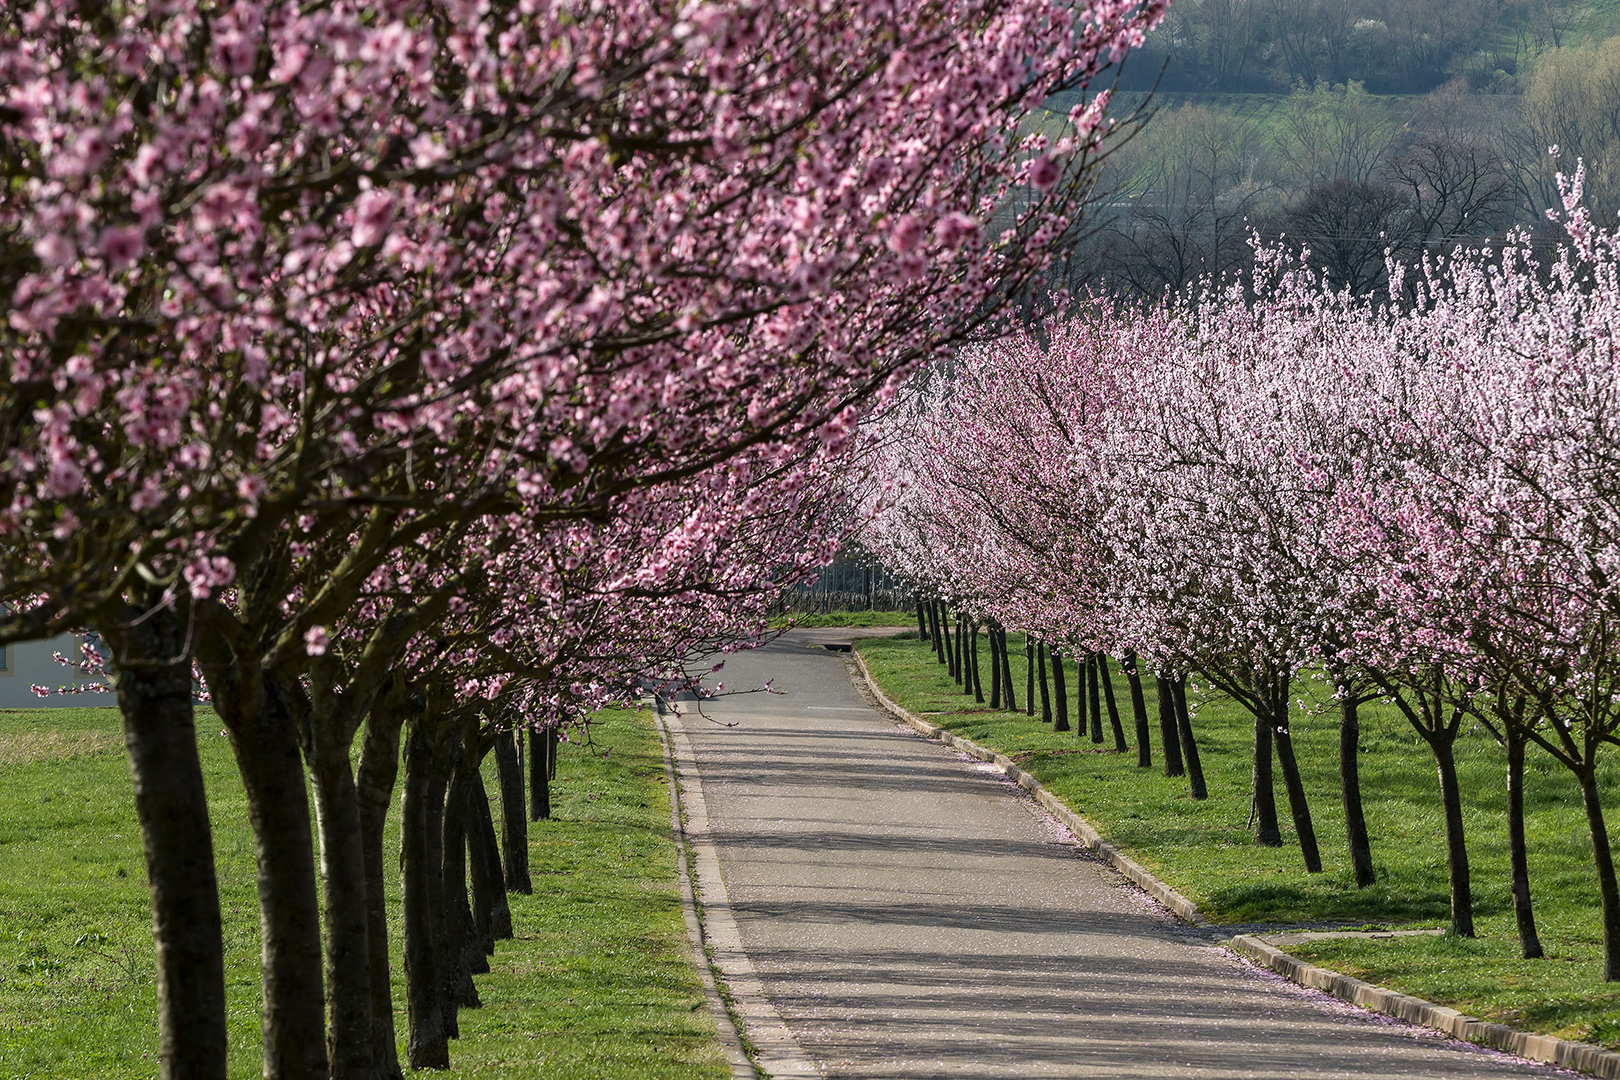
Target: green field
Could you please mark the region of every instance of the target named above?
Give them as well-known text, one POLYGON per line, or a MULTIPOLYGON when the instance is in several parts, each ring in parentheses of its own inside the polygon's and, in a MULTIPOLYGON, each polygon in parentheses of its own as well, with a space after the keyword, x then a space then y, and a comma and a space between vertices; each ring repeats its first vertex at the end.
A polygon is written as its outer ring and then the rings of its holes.
MULTIPOLYGON (((697 973, 690 962, 675 870, 667 791, 656 732, 646 713, 607 712, 591 725, 589 739, 562 745, 554 793, 554 820, 530 825, 534 896, 510 896, 518 940, 498 943, 490 974, 476 977, 485 1007, 461 1013, 462 1037, 450 1046, 456 1074, 510 1078, 722 1078, 728 1073, 697 973)), ((0 711, 0 1080, 149 1078, 157 1075, 156 1006, 144 862, 117 716, 111 709, 0 711)), ((200 750, 208 781, 224 914, 232 1078, 260 1076, 258 927, 251 834, 229 746, 211 713, 199 714, 200 750)), ((393 964, 402 1061, 405 1023, 396 927, 393 964)), ((396 819, 389 840, 392 866, 398 838, 396 819)), ((397 880, 388 899, 397 919, 397 880)))
MULTIPOLYGON (((1154 687, 1146 683, 1155 768, 1138 770, 1126 680, 1115 671, 1115 686, 1132 752, 1122 756, 1073 732, 1059 734, 1020 713, 993 712, 962 695, 920 641, 867 639, 857 647, 886 693, 909 710, 972 740, 1010 755, 1108 838, 1192 900, 1212 921, 1228 924, 1342 923, 1434 927, 1447 922, 1448 892, 1438 786, 1430 752, 1392 706, 1373 704, 1362 709, 1361 775, 1378 881, 1357 891, 1347 862, 1337 772, 1337 714, 1311 686, 1314 710, 1295 710, 1292 729, 1326 870, 1306 875, 1278 773, 1276 787, 1285 845, 1271 850, 1254 845, 1250 819, 1252 721, 1239 705, 1211 694, 1197 694, 1194 724, 1209 789, 1208 801, 1193 801, 1184 778, 1163 777, 1154 687)), ((1547 1033, 1620 1047, 1620 984, 1601 983, 1601 934, 1590 841, 1575 785, 1552 759, 1534 753, 1527 765, 1526 791, 1532 892, 1546 959, 1520 961, 1509 892, 1503 755, 1489 735, 1477 728, 1460 737, 1457 751, 1473 880, 1477 940, 1442 938, 1320 943, 1292 949, 1298 956, 1483 1017, 1547 1033)), ((1011 636, 1018 705, 1026 705, 1022 637, 1011 636)), ((1601 780, 1612 795, 1620 776, 1612 762, 1601 780)))
POLYGON ((869 627, 916 626, 916 611, 836 611, 825 613, 799 613, 789 612, 771 619, 770 625, 777 630, 791 625, 798 628, 869 627))

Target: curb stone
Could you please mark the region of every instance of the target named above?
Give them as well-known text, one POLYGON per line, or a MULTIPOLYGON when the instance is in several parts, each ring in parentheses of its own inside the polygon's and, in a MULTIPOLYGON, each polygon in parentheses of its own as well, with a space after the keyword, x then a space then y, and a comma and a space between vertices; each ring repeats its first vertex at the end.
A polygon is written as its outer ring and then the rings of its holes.
POLYGON ((1048 791, 1032 775, 1021 769, 1009 758, 951 733, 912 714, 886 696, 877 685, 858 650, 852 650, 852 655, 866 687, 886 711, 921 734, 990 764, 1032 795, 1041 806, 1068 828, 1086 850, 1099 857, 1183 920, 1194 925, 1209 925, 1194 903, 1100 837, 1094 827, 1048 791))
MULTIPOLYGON (((1415 1024, 1433 1028, 1449 1036, 1532 1060, 1615 1080, 1620 1080, 1620 1055, 1589 1044, 1525 1032, 1472 1017, 1458 1011, 1304 962, 1253 935, 1238 935, 1231 940, 1232 950, 1304 987, 1318 989, 1346 1001, 1415 1024)), ((864 685, 887 712, 919 733, 992 765, 1031 794, 1056 818, 1064 823, 1084 845, 1188 923, 1210 925, 1189 900, 1103 840, 1092 826, 1049 793, 1037 780, 1006 757, 919 718, 893 701, 878 687, 858 650, 851 653, 864 685)))
POLYGON ((1620 1055, 1588 1044, 1520 1031, 1503 1025, 1486 1022, 1460 1012, 1304 962, 1253 935, 1237 935, 1230 944, 1236 952, 1302 986, 1319 989, 1348 1002, 1438 1030, 1450 1036, 1526 1058, 1607 1078, 1620 1078, 1620 1055))
POLYGON ((667 714, 658 718, 660 729, 666 733, 679 789, 679 805, 685 816, 680 828, 690 849, 697 904, 701 913, 702 953, 707 955, 724 982, 724 991, 753 1050, 752 1060, 759 1073, 771 1080, 820 1080, 822 1073, 807 1056, 767 996, 762 981, 746 951, 732 911, 710 827, 696 759, 679 717, 667 714))

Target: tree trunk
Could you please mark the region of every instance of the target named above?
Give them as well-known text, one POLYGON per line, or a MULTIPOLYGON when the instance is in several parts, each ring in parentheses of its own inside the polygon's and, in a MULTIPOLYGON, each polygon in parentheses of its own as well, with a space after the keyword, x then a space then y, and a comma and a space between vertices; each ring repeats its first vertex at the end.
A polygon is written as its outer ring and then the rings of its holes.
POLYGON ((560 726, 555 725, 547 729, 545 737, 547 768, 547 781, 554 781, 556 777, 560 736, 560 726))
POLYGON ((329 725, 317 721, 310 725, 315 744, 310 756, 320 848, 327 1001, 327 1045, 331 1080, 370 1080, 372 1067, 371 968, 359 801, 351 765, 350 747, 330 738, 329 725))
POLYGON ((1046 645, 1043 640, 1038 647, 1038 656, 1042 721, 1048 724, 1053 722, 1047 666, 1047 650, 1046 645))
POLYGON ((1151 768, 1152 763, 1149 736, 1150 730, 1144 695, 1138 668, 1137 658, 1134 652, 1127 652, 1124 662, 1130 692, 1137 739, 1138 757, 1137 767, 1142 768, 1151 768))
POLYGON ((1321 873, 1322 865, 1306 794, 1293 749, 1289 721, 1289 705, 1287 683, 1285 679, 1281 684, 1282 692, 1273 698, 1273 712, 1274 740, 1278 761, 1282 769, 1285 787, 1305 866, 1308 873, 1321 873))
POLYGON ((374 1074, 381 1080, 401 1080, 402 1074, 397 1054, 389 956, 386 895, 385 890, 384 828, 398 774, 403 703, 398 696, 383 696, 374 705, 367 718, 357 783, 360 802, 362 840, 365 862, 368 937, 371 978, 372 1057, 374 1074))
POLYGON ((408 726, 405 738, 401 834, 401 856, 404 962, 409 1029, 408 1062, 412 1069, 449 1069, 448 1022, 445 1012, 444 900, 441 875, 445 785, 435 759, 434 732, 430 730, 431 719, 418 714, 408 726))
POLYGON ((1001 651, 1003 647, 1001 629, 993 621, 987 629, 987 634, 990 656, 990 664, 992 680, 990 694, 990 705, 993 711, 1001 709, 1002 661, 1001 651))
POLYGON ((1036 654, 1034 640, 1031 634, 1026 631, 1026 715, 1033 716, 1035 709, 1035 690, 1036 654))
POLYGON ((979 630, 978 624, 974 623, 970 631, 970 653, 971 661, 970 666, 976 703, 981 704, 985 703, 985 696, 982 684, 978 642, 979 630))
POLYGON ((1451 907, 1451 928, 1458 936, 1475 937, 1472 917, 1470 869, 1465 840, 1461 795, 1453 753, 1454 733, 1441 732, 1429 734, 1430 745, 1437 763, 1445 824, 1451 907))
POLYGON ((947 664, 943 626, 943 622, 938 601, 931 601, 928 607, 936 656, 939 663, 943 665, 947 664))
POLYGON ((1097 691, 1095 669, 1096 653, 1088 654, 1085 678, 1082 684, 1082 692, 1087 692, 1089 686, 1089 701, 1090 739, 1095 744, 1102 744, 1105 739, 1100 701, 1097 691))
POLYGON ((929 638, 922 601, 918 599, 917 604, 918 636, 920 641, 928 642, 929 638))
POLYGON ((1504 741, 1507 754, 1507 777, 1509 844, 1511 883, 1517 929, 1523 959, 1543 958, 1544 953, 1535 924, 1530 890, 1524 817, 1524 772, 1525 742, 1518 718, 1503 716, 1504 741))
POLYGON ((1366 888, 1376 881, 1370 850, 1370 839, 1363 810, 1359 777, 1359 722, 1358 699, 1348 686, 1340 685, 1337 689, 1340 696, 1339 765, 1342 801, 1344 808, 1348 849, 1357 888, 1366 888))
POLYGON ((481 940, 486 953, 493 955, 495 940, 511 940, 514 936, 511 912, 507 902, 499 850, 488 793, 480 771, 474 769, 471 774, 472 786, 470 802, 474 817, 469 822, 469 855, 481 940))
MULTIPOLYGON (((1100 698, 1100 686, 1106 675, 1103 655, 1100 651, 1093 653, 1088 673, 1090 704, 1092 712, 1100 717, 1102 710, 1102 704, 1100 698)), ((1129 749, 1116 708, 1110 711, 1110 720, 1117 753, 1125 753, 1129 749)))
POLYGON ((1076 738, 1084 737, 1088 730, 1089 716, 1086 693, 1086 673, 1089 654, 1082 652, 1075 665, 1076 681, 1075 707, 1076 721, 1076 738))
POLYGON ((1005 698, 1004 705, 1006 710, 1010 712, 1016 712, 1018 707, 1016 700, 1010 662, 1010 654, 1005 627, 1001 627, 1000 632, 1002 662, 1003 666, 1003 683, 1005 698))
POLYGON ((545 731, 538 731, 530 728, 530 751, 530 821, 548 820, 551 816, 550 793, 549 728, 545 731))
POLYGON ((1056 711, 1053 731, 1063 732, 1071 730, 1068 705, 1068 695, 1063 660, 1059 652, 1054 649, 1050 655, 1052 670, 1053 689, 1056 701, 1056 711))
POLYGON ((1099 650, 1095 655, 1099 678, 1113 731, 1115 735, 1117 750, 1122 753, 1129 750, 1124 735, 1111 675, 1107 662, 1107 655, 1099 650))
POLYGON ((119 705, 146 860, 153 917, 159 1028, 159 1075, 165 1080, 222 1080, 226 1076, 227 1038, 221 914, 205 788, 195 731, 188 627, 171 606, 143 612, 126 608, 100 627, 114 657, 114 687, 119 705))
MULTIPOLYGON (((450 783, 446 799, 442 858, 446 919, 446 955, 449 967, 447 988, 455 1007, 480 1008, 481 1003, 472 975, 488 972, 488 965, 473 915, 468 889, 467 847, 469 826, 472 821, 472 787, 464 769, 458 767, 450 783)), ((459 1035, 458 1024, 451 1037, 459 1035)))
POLYGON ((1579 776, 1583 800, 1593 844, 1593 854, 1599 882, 1604 939, 1604 981, 1620 981, 1620 886, 1617 882, 1612 849, 1604 818, 1599 791, 1595 777, 1595 766, 1589 762, 1585 774, 1579 776))
POLYGON ((1156 691, 1164 761, 1164 775, 1169 778, 1185 775, 1185 770, 1181 753, 1173 691, 1169 680, 1159 675, 1156 679, 1156 691))
POLYGON ((524 783, 514 732, 508 730, 497 736, 494 748, 502 809, 502 844, 504 885, 507 890, 525 895, 532 894, 532 880, 529 872, 527 828, 524 783))
POLYGON ((1191 796, 1196 800, 1201 801, 1207 799, 1207 789, 1201 767, 1201 760, 1190 722, 1190 715, 1185 695, 1186 675, 1183 674, 1171 683, 1180 742, 1189 780, 1191 796))
POLYGON ((1264 710, 1256 710, 1255 717, 1252 780, 1254 814, 1257 822, 1256 843, 1262 846, 1281 847, 1282 841, 1276 808, 1272 772, 1272 725, 1264 710))
POLYGON ((326 1080, 328 1073, 320 913, 308 791, 295 714, 303 705, 299 690, 274 672, 263 672, 256 654, 236 655, 221 636, 206 629, 198 638, 199 656, 217 712, 225 723, 244 788, 250 826, 254 838, 261 941, 261 1015, 263 1074, 266 1080, 326 1080))

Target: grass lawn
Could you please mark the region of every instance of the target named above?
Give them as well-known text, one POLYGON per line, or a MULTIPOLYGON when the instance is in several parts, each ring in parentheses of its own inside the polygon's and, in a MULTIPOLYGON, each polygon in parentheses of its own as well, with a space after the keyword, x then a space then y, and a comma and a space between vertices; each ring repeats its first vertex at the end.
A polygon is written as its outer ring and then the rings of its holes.
MULTIPOLYGON (((607 712, 591 727, 589 740, 562 745, 553 793, 554 820, 530 825, 534 897, 510 896, 518 940, 498 943, 490 974, 476 977, 485 1007, 461 1013, 462 1038, 451 1044, 452 1067, 461 1075, 522 1079, 547 1077, 682 1078, 728 1075, 697 973, 688 958, 669 824, 668 796, 656 731, 645 713, 607 712)), ((156 1005, 144 861, 117 715, 111 709, 0 710, 0 1080, 149 1078, 157 1074, 156 1005)), ((210 712, 199 712, 199 746, 208 783, 224 913, 231 1077, 260 1076, 258 930, 252 839, 230 749, 210 712)), ((402 1061, 405 1017, 397 923, 393 965, 402 1061)), ((392 861, 399 843, 396 816, 388 840, 392 861)), ((395 879, 388 898, 396 920, 399 904, 395 879)))
MULTIPOLYGON (((1354 888, 1345 845, 1337 772, 1337 716, 1318 687, 1299 687, 1316 708, 1295 710, 1292 729, 1325 868, 1320 875, 1305 874, 1279 773, 1275 785, 1286 845, 1272 850, 1254 845, 1250 818, 1252 719, 1239 705, 1207 692, 1196 695, 1194 724, 1210 795, 1205 802, 1192 801, 1184 778, 1164 778, 1153 684, 1145 682, 1155 768, 1137 769, 1127 683, 1116 668, 1114 682, 1131 752, 1123 756, 1074 732, 1056 734, 1036 717, 993 711, 964 696, 918 640, 865 639, 856 644, 885 693, 914 713, 1013 758, 1108 838, 1195 902, 1208 917, 1219 923, 1335 922, 1440 927, 1448 918, 1448 891, 1437 779, 1430 752, 1393 707, 1376 704, 1362 708, 1361 776, 1378 882, 1364 891, 1354 888)), ((1620 984, 1602 983, 1599 901, 1589 839, 1577 789, 1558 764, 1537 753, 1527 763, 1526 792, 1532 892, 1547 959, 1519 961, 1508 883, 1504 756, 1488 734, 1476 728, 1459 738, 1457 753, 1474 890, 1477 940, 1447 938, 1315 943, 1290 949, 1305 959, 1500 1022, 1620 1048, 1620 984)), ((1018 705, 1026 706, 1023 638, 1010 637, 1018 705)), ((1613 795, 1620 773, 1612 764, 1600 781, 1613 795)), ((1068 664, 1070 696, 1077 680, 1068 664)))

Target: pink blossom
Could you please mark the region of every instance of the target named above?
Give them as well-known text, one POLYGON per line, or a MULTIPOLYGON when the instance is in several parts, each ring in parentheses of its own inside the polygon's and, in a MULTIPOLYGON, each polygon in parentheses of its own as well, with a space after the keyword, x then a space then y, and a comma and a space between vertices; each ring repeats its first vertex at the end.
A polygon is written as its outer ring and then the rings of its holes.
POLYGON ((1040 154, 1031 162, 1029 170, 1029 179, 1032 186, 1043 192, 1048 191, 1056 185, 1061 177, 1062 170, 1057 161, 1049 155, 1040 154))
POLYGON ((320 656, 326 653, 330 644, 330 639, 326 627, 321 625, 310 626, 303 636, 307 655, 314 656, 320 656))
POLYGON ((363 193, 356 202, 354 223, 351 239, 356 248, 372 247, 381 243, 388 234, 394 218, 395 202, 393 197, 386 189, 374 188, 363 193))
POLYGON ((74 242, 68 237, 59 233, 51 233, 36 240, 32 250, 46 267, 55 268, 69 265, 78 257, 74 242))
POLYGON ((111 270, 123 269, 138 261, 145 251, 145 242, 142 230, 136 226, 108 228, 102 232, 97 245, 111 270))
POLYGON ((892 251, 902 255, 915 251, 921 244, 926 234, 923 224, 914 215, 903 215, 895 221, 890 230, 887 242, 892 251))

